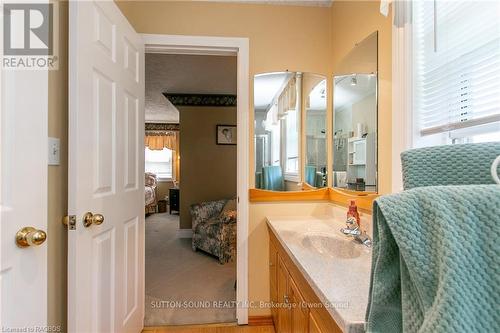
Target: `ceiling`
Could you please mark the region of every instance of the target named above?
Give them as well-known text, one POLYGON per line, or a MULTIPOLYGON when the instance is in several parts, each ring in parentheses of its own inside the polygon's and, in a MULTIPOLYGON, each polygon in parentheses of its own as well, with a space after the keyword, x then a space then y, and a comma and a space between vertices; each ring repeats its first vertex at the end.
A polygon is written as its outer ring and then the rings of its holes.
MULTIPOLYGON (((278 72, 274 73, 267 73, 254 76, 254 109, 260 111, 268 110, 273 100, 284 87, 285 84, 288 79, 294 73, 282 72, 278 72)), ((326 106, 326 80, 321 80, 321 81, 314 86, 309 95, 309 110, 325 110, 326 106)), ((306 73, 303 75, 310 75, 312 74, 306 73)))
POLYGON ((284 72, 279 72, 275 73, 269 73, 257 75, 254 78, 254 109, 259 110, 267 110, 275 97, 276 97, 278 93, 284 86, 285 82, 292 74, 284 72))
POLYGON ((334 109, 336 110, 352 104, 376 92, 376 83, 377 79, 375 75, 371 74, 351 74, 353 75, 339 76, 335 77, 334 102, 334 109), (354 75, 356 78, 356 85, 352 85, 352 79, 354 75))
POLYGON ((229 94, 236 94, 237 88, 237 58, 233 56, 183 55, 147 53, 145 59, 145 122, 179 123, 179 113, 176 107, 164 97, 163 92, 172 93, 229 94))
POLYGON ((328 7, 331 6, 334 0, 199 0, 197 1, 218 2, 227 2, 244 3, 257 4, 280 5, 303 6, 328 7))

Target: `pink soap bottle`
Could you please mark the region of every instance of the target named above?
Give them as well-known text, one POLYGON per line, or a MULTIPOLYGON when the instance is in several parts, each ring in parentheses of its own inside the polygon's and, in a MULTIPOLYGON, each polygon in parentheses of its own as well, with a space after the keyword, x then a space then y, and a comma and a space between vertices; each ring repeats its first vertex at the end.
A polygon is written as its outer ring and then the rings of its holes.
POLYGON ((358 212, 355 200, 351 200, 347 214, 347 218, 351 217, 355 218, 359 228, 361 227, 360 223, 360 219, 359 212, 358 212))

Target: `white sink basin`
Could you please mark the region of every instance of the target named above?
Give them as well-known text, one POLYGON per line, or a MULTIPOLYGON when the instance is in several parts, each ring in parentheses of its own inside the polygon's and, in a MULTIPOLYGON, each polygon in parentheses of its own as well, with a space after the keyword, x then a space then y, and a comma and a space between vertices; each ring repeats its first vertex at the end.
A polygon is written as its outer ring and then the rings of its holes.
POLYGON ((362 253, 362 252, 358 245, 353 243, 352 241, 324 233, 307 233, 302 236, 301 243, 304 248, 317 252, 321 255, 343 259, 351 259, 359 257, 362 253))

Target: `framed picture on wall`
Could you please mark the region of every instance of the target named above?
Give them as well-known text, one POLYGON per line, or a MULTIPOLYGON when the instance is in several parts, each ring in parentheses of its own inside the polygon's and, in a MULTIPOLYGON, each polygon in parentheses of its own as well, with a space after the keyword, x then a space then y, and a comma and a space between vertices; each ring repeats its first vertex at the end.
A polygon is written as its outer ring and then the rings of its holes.
POLYGON ((234 125, 217 125, 216 128, 216 144, 219 145, 236 145, 237 143, 237 127, 234 125))

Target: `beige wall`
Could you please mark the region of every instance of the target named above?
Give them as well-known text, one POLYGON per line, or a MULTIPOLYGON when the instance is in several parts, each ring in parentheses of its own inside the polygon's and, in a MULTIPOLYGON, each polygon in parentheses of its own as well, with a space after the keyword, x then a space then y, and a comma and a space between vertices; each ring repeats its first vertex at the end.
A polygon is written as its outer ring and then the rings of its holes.
POLYGON ((169 189, 174 187, 174 185, 172 181, 159 181, 157 184, 157 196, 158 200, 162 200, 167 196, 169 195, 169 189))
POLYGON ((216 124, 236 125, 237 112, 235 107, 178 107, 180 115, 180 154, 181 158, 180 165, 180 229, 191 229, 191 217, 189 211, 190 205, 201 202, 236 197, 237 182, 237 158, 235 145, 216 145, 216 124))
POLYGON ((63 326, 62 332, 66 332, 67 301, 67 232, 61 221, 67 213, 67 206, 68 184, 67 180, 68 164, 67 156, 68 152, 68 96, 67 67, 68 7, 66 2, 60 2, 60 19, 59 70, 49 72, 48 121, 48 136, 60 138, 61 145, 60 158, 60 166, 48 166, 48 228, 47 232, 48 260, 48 325, 63 326))
MULTIPOLYGON (((362 40, 375 30, 379 30, 379 176, 380 192, 385 193, 390 192, 391 182, 391 29, 390 14, 387 19, 379 13, 379 2, 343 1, 335 1, 331 8, 237 4, 177 2, 120 2, 119 6, 137 31, 147 33, 249 37, 250 41, 250 75, 269 71, 296 70, 327 75, 329 88, 334 67, 351 50, 355 43, 362 40)), ((264 220, 264 216, 281 212, 300 212, 290 208, 297 206, 285 203, 281 204, 250 205, 249 276, 249 300, 268 300, 267 238, 264 220)), ((250 309, 250 315, 268 314, 270 310, 260 309, 250 309)), ((253 154, 251 154, 251 173, 253 175, 253 154)), ((331 88, 328 97, 331 102, 331 88)), ((250 125, 254 122, 251 114, 250 125)), ((253 137, 253 127, 249 135, 253 137)), ((331 121, 331 111, 328 120, 331 121)), ((251 86, 250 97, 253 92, 251 86)), ((331 109, 331 103, 327 106, 331 109)))
POLYGON ((391 13, 386 17, 382 16, 379 11, 380 1, 362 1, 352 0, 350 1, 334 1, 331 9, 332 17, 332 40, 334 47, 332 61, 334 71, 339 68, 346 54, 350 52, 356 43, 361 41, 372 33, 378 30, 378 61, 379 77, 378 140, 378 181, 380 193, 387 193, 391 192, 392 162, 392 106, 391 97, 392 49, 391 13))

